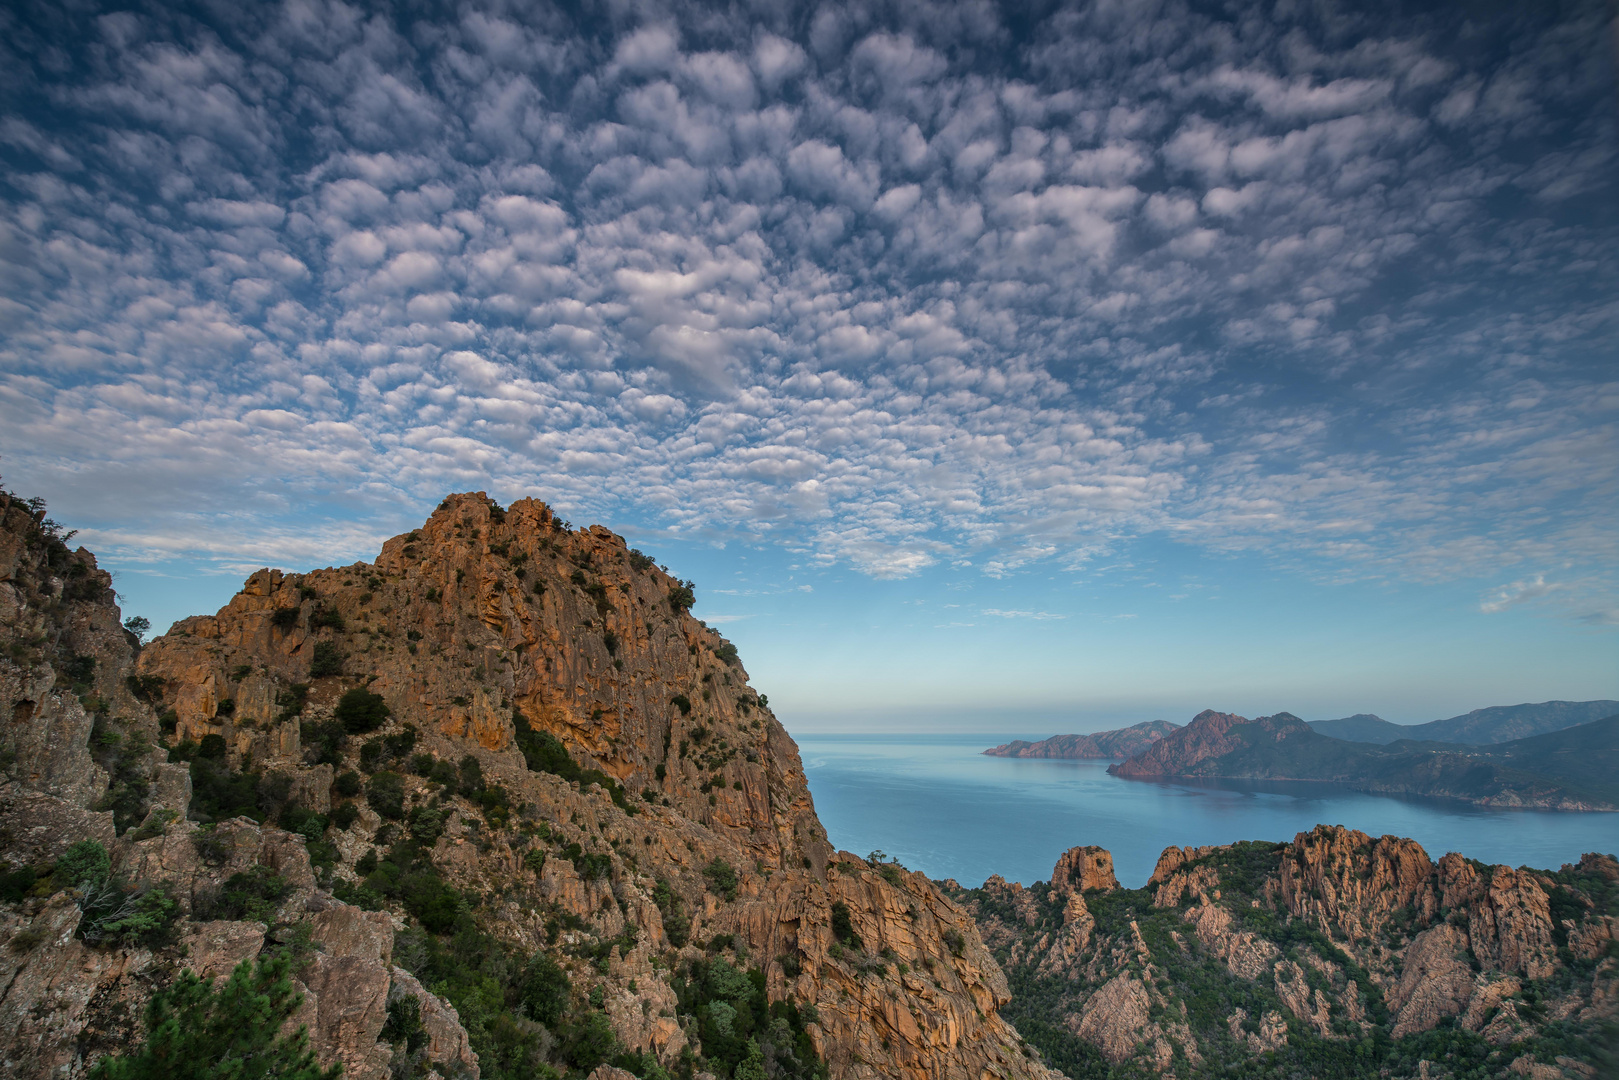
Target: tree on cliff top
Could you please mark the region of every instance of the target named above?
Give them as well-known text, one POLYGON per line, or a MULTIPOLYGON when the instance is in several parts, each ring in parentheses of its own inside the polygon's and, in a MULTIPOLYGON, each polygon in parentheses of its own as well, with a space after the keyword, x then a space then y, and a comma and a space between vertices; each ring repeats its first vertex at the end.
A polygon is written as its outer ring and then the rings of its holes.
POLYGON ((301 1026, 290 1036, 277 1034, 303 1001, 291 983, 292 957, 283 955, 241 962, 218 989, 187 969, 168 990, 153 995, 146 1011, 148 1037, 143 1045, 129 1054, 105 1057, 91 1073, 91 1080, 335 1080, 342 1072, 341 1063, 323 1070, 309 1047, 307 1029, 301 1026))

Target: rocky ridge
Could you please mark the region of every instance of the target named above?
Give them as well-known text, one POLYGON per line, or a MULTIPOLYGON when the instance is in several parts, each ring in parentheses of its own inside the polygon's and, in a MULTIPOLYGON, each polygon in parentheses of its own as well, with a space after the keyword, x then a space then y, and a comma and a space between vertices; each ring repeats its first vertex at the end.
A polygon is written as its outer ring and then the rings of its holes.
POLYGON ((1619 1064, 1613 1039, 1619 1023, 1619 861, 1594 853, 1556 873, 1488 866, 1449 853, 1435 862, 1413 841, 1322 825, 1287 844, 1257 843, 1165 850, 1145 888, 1129 891, 1100 876, 1074 890, 1073 866, 1101 849, 1073 849, 1061 858, 1051 880, 1026 888, 997 879, 953 894, 976 916, 985 941, 1002 963, 1014 993, 1008 1015, 1054 1066, 1072 1076, 1219 1076, 1250 1067, 1256 1054, 1277 1074, 1382 1077, 1596 1077, 1619 1064))
POLYGON ((184 620, 139 652, 91 555, 42 541, 38 516, 12 505, 0 528, 0 619, 13 645, 0 664, 10 781, 3 791, 7 874, 38 877, 0 925, 9 940, 56 944, 8 951, 0 1015, 21 1019, 6 1048, 12 1076, 80 1076, 101 1052, 138 1036, 141 1002, 187 965, 213 975, 275 943, 306 944, 303 1014, 320 1057, 368 1080, 405 1068, 473 1076, 544 1075, 618 1066, 644 1079, 762 1065, 776 1074, 864 1077, 1044 1077, 1050 1074, 1000 1014, 1009 990, 967 912, 925 877, 832 851, 814 811, 796 749, 727 641, 689 615, 690 590, 605 528, 573 529, 535 499, 502 508, 480 493, 448 497, 422 528, 387 541, 376 561, 300 574, 260 570, 218 614, 184 620), (119 881, 167 895, 178 905, 171 940, 122 945, 76 938, 86 900, 50 877, 66 845, 90 837, 107 846, 119 881), (421 1031, 406 1046, 384 1031, 402 994, 415 1000, 421 1031), (533 971, 561 971, 564 1000, 535 1005, 533 971), (472 954, 505 996, 489 1000, 463 981, 472 954), (63 669, 90 655, 89 683, 63 689, 63 669), (69 599, 62 585, 88 576, 97 586, 69 599), (46 571, 35 548, 68 568, 46 571))

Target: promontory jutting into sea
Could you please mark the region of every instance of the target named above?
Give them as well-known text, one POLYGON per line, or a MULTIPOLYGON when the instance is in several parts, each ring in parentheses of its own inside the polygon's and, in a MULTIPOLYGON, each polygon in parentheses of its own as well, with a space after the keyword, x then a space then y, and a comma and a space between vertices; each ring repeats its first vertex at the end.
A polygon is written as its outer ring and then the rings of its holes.
POLYGON ((872 0, 491 0, 13 1, 0 10, 0 1080, 1619 1080, 1619 56, 1613 3, 1414 5, 1382 0, 872 0))

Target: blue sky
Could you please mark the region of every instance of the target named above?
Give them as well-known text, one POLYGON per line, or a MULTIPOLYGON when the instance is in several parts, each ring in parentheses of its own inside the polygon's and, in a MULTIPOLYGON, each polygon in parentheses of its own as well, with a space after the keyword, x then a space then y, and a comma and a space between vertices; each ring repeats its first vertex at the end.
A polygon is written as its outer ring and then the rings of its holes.
POLYGON ((0 471, 11 489, 41 496, 115 572, 128 608, 159 623, 216 607, 259 565, 305 568, 368 557, 454 489, 546 498, 577 524, 603 521, 699 584, 699 614, 721 623, 789 726, 959 726, 1037 732, 1221 709, 1425 720, 1493 703, 1618 695, 1619 164, 1611 16, 1603 5, 1081 4, 413 4, 408 17, 304 0, 258 5, 9 6, 0 20, 0 471))

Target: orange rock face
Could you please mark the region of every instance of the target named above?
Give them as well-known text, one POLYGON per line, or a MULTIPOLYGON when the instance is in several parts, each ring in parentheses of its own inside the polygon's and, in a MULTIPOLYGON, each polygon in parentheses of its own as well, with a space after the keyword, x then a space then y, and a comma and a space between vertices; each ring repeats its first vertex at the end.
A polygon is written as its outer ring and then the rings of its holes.
MULTIPOLYGON (((770 996, 817 1007, 811 1033, 834 1074, 922 1077, 1045 1076, 998 1013, 1008 996, 1004 979, 967 916, 923 877, 846 858, 840 868, 827 868, 833 853, 812 803, 796 747, 749 681, 734 648, 684 610, 676 581, 603 527, 569 530, 538 500, 522 500, 503 510, 480 494, 448 497, 422 528, 386 541, 376 561, 302 574, 260 570, 217 615, 188 619, 141 654, 139 673, 164 682, 164 704, 176 712, 179 738, 222 735, 232 763, 308 772, 298 726, 326 722, 344 691, 360 685, 385 700, 391 716, 378 737, 414 728, 416 753, 452 763, 470 754, 562 843, 573 842, 608 859, 606 876, 584 878, 566 859, 550 857, 538 873, 526 867, 516 835, 480 830, 470 807, 452 814, 434 859, 459 887, 504 897, 484 925, 526 951, 546 941, 544 911, 566 911, 602 939, 632 931, 638 944, 609 965, 603 1001, 623 1043, 672 1059, 689 1042, 673 1015, 670 967, 701 952, 674 949, 652 894, 659 881, 677 895, 690 919, 689 941, 727 933, 765 969, 770 996), (581 768, 598 770, 621 788, 633 817, 592 784, 584 788, 528 767, 518 742, 524 728, 556 737, 581 768), (866 947, 857 955, 833 946, 830 911, 836 901, 846 905, 866 947), (716 897, 702 871, 718 858, 736 869, 735 899, 716 897)), ((427 785, 406 775, 406 803, 423 804, 427 785)))

